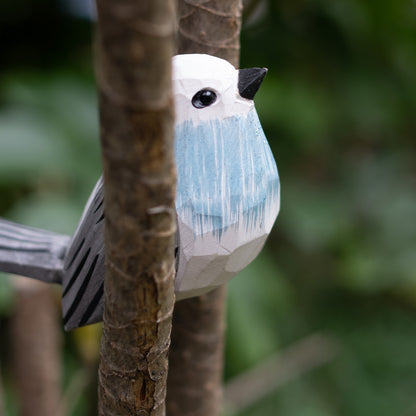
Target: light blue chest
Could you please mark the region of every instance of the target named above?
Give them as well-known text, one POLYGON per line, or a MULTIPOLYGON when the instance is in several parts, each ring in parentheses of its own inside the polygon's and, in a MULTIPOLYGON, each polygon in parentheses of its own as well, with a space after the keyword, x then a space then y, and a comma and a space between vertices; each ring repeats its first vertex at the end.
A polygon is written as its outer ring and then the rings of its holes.
POLYGON ((191 122, 185 122, 176 127, 175 135, 175 151, 178 176, 176 206, 178 214, 192 229, 195 234, 199 235, 209 232, 219 235, 230 226, 243 222, 247 229, 263 221, 266 211, 267 201, 279 193, 279 178, 275 162, 254 108, 247 116, 230 118, 205 122, 195 125, 191 122))

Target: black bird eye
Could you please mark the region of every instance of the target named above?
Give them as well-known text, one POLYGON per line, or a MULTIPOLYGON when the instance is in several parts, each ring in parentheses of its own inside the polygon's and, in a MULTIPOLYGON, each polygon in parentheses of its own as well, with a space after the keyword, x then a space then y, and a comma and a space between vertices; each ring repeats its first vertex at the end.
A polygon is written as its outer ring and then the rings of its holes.
POLYGON ((217 97, 216 93, 214 91, 207 89, 203 89, 196 93, 192 99, 192 103, 194 107, 200 109, 211 105, 216 101, 217 97))

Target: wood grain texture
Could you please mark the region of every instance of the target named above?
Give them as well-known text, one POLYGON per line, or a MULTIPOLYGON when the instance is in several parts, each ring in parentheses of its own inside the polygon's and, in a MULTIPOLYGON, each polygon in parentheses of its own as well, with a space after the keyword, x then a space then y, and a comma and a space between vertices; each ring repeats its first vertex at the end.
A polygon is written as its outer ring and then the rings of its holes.
POLYGON ((175 8, 173 0, 123 0, 115 2, 108 0, 98 0, 97 75, 99 87, 101 137, 104 179, 106 271, 104 296, 105 300, 103 332, 99 373, 99 415, 164 415, 168 358, 172 313, 174 302, 174 238, 176 230, 174 199, 176 183, 173 154, 173 102, 171 88, 171 62, 175 25, 175 8))
MULTIPOLYGON (((167 403, 167 412, 169 416, 219 416, 221 411, 225 321, 225 308, 226 288, 222 287, 200 297, 183 300, 176 304, 173 318, 172 343, 169 359, 169 368, 167 403)), ((178 0, 178 53, 204 53, 214 55, 227 60, 238 68, 239 59, 242 0, 178 0)))

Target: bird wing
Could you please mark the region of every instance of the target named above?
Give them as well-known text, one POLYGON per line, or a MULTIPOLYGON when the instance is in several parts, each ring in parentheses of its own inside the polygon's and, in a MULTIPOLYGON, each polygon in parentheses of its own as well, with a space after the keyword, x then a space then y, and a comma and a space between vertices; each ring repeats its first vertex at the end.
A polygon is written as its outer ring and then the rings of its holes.
POLYGON ((51 283, 61 283, 63 272, 63 263, 65 254, 71 238, 68 236, 22 225, 2 219, 0 219, 0 270, 6 272, 25 276, 51 283))
MULTIPOLYGON (((66 330, 70 330, 85 325, 101 321, 103 316, 104 302, 103 296, 105 267, 104 236, 104 192, 102 176, 100 178, 90 197, 66 255, 64 266, 64 274, 62 283, 63 289, 62 302, 64 326, 66 330)), ((177 237, 175 252, 176 258, 179 242, 177 237)))
MULTIPOLYGON (((62 283, 62 307, 64 326, 67 331, 85 325, 101 321, 103 314, 103 296, 105 265, 104 242, 104 193, 102 176, 100 177, 88 201, 76 231, 72 239, 68 236, 17 224, 0 218, 0 271, 18 274, 51 283, 62 283)), ((178 250, 175 246, 175 257, 178 250)))
POLYGON ((70 330, 85 325, 101 321, 103 313, 103 292, 105 267, 104 262, 104 226, 103 181, 100 177, 88 201, 65 258, 64 267, 62 303, 64 326, 66 330, 70 330))

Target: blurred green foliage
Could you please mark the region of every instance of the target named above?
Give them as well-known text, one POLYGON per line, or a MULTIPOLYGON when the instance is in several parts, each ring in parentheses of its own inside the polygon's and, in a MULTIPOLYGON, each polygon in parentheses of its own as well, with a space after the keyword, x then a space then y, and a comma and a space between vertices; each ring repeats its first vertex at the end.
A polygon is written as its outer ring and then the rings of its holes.
MULTIPOLYGON (((383 0, 376 2, 361 0, 264 0, 251 2, 255 7, 242 34, 241 67, 266 66, 270 71, 256 98, 257 109, 276 158, 281 177, 282 205, 277 224, 262 255, 229 285, 226 379, 232 378, 311 333, 320 332, 337 341, 337 358, 287 383, 248 407, 240 416, 275 415, 308 416, 415 415, 414 387, 416 383, 416 153, 416 3, 411 0, 383 0)), ((65 14, 61 1, 41 0, 35 7, 26 0, 4 0, 0 6, 1 75, 0 82, 0 214, 18 221, 71 234, 100 170, 97 108, 92 66, 90 22, 65 14)), ((80 367, 79 337, 65 335, 65 387, 80 367)), ((2 276, 0 288, 0 315, 6 324, 12 307, 12 291, 2 276)), ((73 416, 89 415, 85 398, 75 406, 73 416)), ((14 406, 12 393, 6 400, 11 415, 14 406)), ((11 389, 6 378, 6 392, 11 389)))

